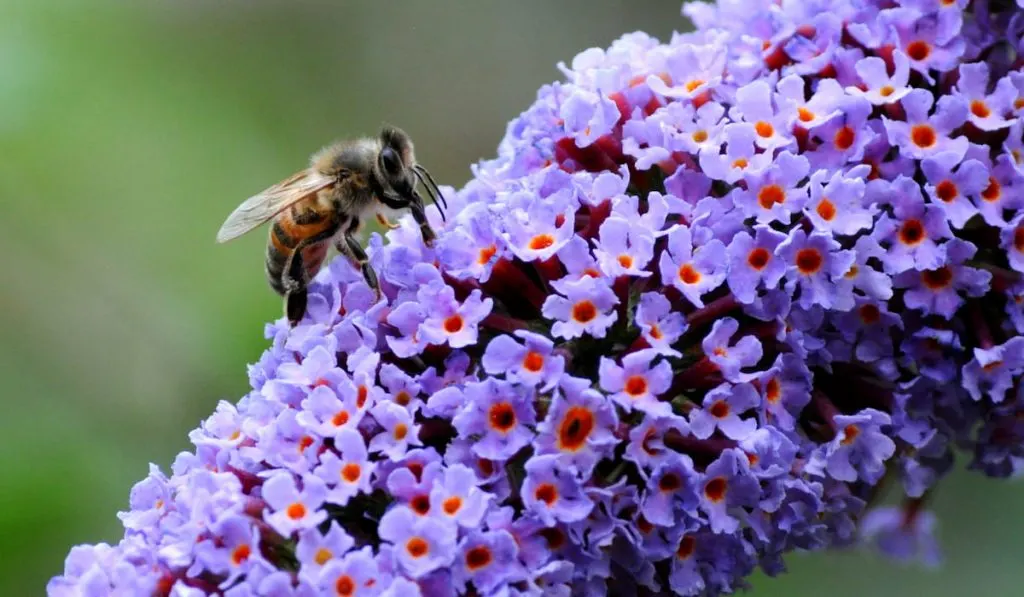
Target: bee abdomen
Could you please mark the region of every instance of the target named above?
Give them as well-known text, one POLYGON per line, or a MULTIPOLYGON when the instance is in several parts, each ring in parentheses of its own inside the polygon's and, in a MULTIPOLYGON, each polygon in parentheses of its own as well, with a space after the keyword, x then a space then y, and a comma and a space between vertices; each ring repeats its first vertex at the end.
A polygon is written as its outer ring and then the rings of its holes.
POLYGON ((272 289, 279 294, 283 295, 285 292, 283 281, 283 272, 289 255, 281 251, 277 248, 273 242, 268 243, 267 252, 265 263, 265 269, 268 281, 272 289))

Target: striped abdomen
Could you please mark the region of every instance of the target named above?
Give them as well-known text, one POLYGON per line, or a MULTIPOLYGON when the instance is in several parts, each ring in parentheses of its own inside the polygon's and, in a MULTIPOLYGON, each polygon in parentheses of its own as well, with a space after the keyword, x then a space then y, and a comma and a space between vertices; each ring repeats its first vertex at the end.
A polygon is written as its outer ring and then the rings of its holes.
POLYGON ((319 207, 314 196, 308 200, 302 201, 285 210, 274 219, 270 232, 265 265, 268 281, 275 291, 283 295, 287 290, 285 281, 287 273, 285 269, 290 258, 300 244, 302 245, 300 252, 301 259, 292 266, 291 278, 297 280, 302 288, 317 273, 322 265, 332 238, 337 230, 337 219, 332 210, 319 207))

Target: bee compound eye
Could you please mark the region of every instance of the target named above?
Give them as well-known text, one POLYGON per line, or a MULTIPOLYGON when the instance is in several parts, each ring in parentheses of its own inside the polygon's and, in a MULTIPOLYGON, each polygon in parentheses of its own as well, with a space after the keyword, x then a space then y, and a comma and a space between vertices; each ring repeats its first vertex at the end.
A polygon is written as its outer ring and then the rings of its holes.
POLYGON ((397 175, 400 171, 400 161, 396 152, 391 147, 385 147, 381 153, 381 158, 384 168, 389 175, 397 175))

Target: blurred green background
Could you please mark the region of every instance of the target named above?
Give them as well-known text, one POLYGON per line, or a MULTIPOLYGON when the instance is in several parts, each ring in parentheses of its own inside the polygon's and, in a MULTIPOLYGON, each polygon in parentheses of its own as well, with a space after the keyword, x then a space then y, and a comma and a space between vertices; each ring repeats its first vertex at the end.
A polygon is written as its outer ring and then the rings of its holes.
MULTIPOLYGON (((119 540, 120 528, 114 513, 126 506, 129 487, 146 474, 148 461, 167 467, 177 452, 188 447, 186 436, 221 398, 235 400, 247 390, 245 366, 264 349, 263 323, 280 315, 281 303, 267 287, 262 272, 263 231, 223 247, 213 244, 213 235, 229 211, 246 196, 304 166, 307 154, 333 138, 373 133, 384 120, 402 126, 415 138, 419 156, 443 183, 459 186, 469 178, 469 163, 493 155, 506 122, 528 106, 538 86, 560 76, 554 65, 591 46, 605 46, 621 33, 641 29, 666 40, 673 29, 686 27, 677 2, 532 1, 330 2, 243 0, 63 0, 3 0, 0 4, 0 239, 0 374, 3 401, 0 440, 0 596, 39 595, 73 543, 119 540)), ((1019 487, 961 475, 946 483, 936 501, 949 562, 938 572, 896 566, 864 552, 790 558, 793 572, 780 580, 755 579, 755 595, 819 596, 1007 596, 1024 594, 1020 561, 1024 512, 1019 487)))

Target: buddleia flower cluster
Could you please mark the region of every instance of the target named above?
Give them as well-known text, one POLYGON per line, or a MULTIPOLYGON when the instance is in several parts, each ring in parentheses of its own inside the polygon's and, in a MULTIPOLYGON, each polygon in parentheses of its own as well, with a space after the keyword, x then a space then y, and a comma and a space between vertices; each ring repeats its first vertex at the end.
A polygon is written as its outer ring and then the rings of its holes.
POLYGON ((1024 463, 1024 138, 1023 9, 1005 0, 800 1, 725 0, 684 6, 697 29, 663 43, 637 32, 560 65, 566 80, 543 87, 531 107, 509 124, 496 159, 480 162, 464 189, 448 189, 448 223, 430 213, 440 239, 428 248, 412 221, 370 240, 371 261, 385 293, 380 302, 347 260, 335 259, 312 285, 307 315, 295 329, 282 320, 265 328, 272 345, 248 371, 252 390, 235 404, 223 401, 190 437, 196 450, 178 455, 168 475, 156 468, 132 490, 121 543, 75 547, 50 595, 298 596, 317 595, 717 595, 731 593, 757 568, 775 576, 792 550, 819 550, 869 539, 894 558, 938 558, 927 501, 959 451, 985 476, 1009 477, 1024 463), (883 482, 899 487, 903 505, 870 510, 883 482))

